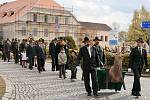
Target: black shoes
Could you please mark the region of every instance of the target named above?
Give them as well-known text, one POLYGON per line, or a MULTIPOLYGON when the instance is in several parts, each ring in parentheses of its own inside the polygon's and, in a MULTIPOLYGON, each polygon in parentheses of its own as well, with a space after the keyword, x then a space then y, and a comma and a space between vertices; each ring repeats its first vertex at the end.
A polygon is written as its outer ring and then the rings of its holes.
POLYGON ((100 96, 96 93, 94 93, 92 94, 96 97, 100 96))
POLYGON ((132 92, 132 95, 135 96, 141 96, 141 94, 139 92, 135 93, 137 92, 132 92))
POLYGON ((91 92, 90 94, 89 92, 87 96, 91 96, 91 92))
MULTIPOLYGON (((94 93, 92 94, 96 97, 100 96, 96 93, 94 93)), ((91 96, 91 92, 90 94, 89 92, 87 96, 91 96)))

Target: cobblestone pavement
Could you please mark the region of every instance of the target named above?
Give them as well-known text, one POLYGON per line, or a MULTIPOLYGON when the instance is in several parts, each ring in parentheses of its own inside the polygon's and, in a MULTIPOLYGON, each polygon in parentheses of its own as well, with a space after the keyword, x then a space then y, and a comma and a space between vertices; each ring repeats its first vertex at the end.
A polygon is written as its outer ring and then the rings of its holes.
POLYGON ((123 90, 119 92, 115 92, 114 90, 102 90, 98 92, 99 96, 97 98, 93 96, 89 97, 87 95, 85 91, 83 81, 81 81, 81 70, 82 69, 78 68, 78 76, 77 80, 74 81, 76 82, 71 82, 70 77, 70 71, 67 71, 67 79, 62 79, 58 78, 58 72, 52 72, 50 67, 51 65, 50 63, 46 63, 46 72, 42 72, 40 75, 35 67, 33 70, 30 70, 25 68, 21 68, 21 66, 19 65, 14 64, 13 62, 8 62, 10 63, 0 61, 0 74, 5 80, 7 86, 6 88, 6 92, 3 98, 3 100, 136 100, 134 99, 141 100, 150 100, 150 96, 149 98, 150 92, 150 79, 148 78, 143 78, 141 79, 142 89, 142 95, 140 98, 136 98, 130 95, 131 94, 130 92, 132 87, 133 77, 131 76, 126 76, 125 78, 125 82, 127 90, 123 90))

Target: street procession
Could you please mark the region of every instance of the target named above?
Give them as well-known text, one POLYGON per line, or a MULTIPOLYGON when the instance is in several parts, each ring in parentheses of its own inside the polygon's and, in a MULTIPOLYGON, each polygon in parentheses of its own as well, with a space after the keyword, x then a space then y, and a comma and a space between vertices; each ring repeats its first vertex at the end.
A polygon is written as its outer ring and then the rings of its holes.
POLYGON ((150 79, 149 81, 150 73, 150 15, 149 6, 150 2, 145 0, 142 3, 141 0, 135 1, 131 1, 127 0, 127 3, 123 1, 101 0, 103 1, 95 0, 91 1, 75 0, 70 1, 68 0, 2 0, 0 3, 0 100, 150 100, 150 93, 149 89, 150 79), (64 4, 67 6, 74 5, 74 7, 70 8, 65 7, 64 4))

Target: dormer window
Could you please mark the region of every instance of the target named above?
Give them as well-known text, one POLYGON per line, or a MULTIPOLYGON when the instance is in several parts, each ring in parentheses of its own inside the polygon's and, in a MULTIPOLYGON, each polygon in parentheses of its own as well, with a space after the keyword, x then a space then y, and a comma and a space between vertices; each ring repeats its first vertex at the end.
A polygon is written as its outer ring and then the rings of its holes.
POLYGON ((3 12, 2 15, 2 17, 5 17, 7 14, 7 12, 3 12))
POLYGON ((9 13, 8 11, 8 16, 10 16, 14 15, 14 11, 10 11, 9 13))

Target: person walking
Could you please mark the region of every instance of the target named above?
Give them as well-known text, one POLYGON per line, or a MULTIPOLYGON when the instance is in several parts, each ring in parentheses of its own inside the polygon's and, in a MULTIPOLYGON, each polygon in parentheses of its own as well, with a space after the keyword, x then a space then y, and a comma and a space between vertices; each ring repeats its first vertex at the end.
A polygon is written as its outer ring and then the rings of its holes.
POLYGON ((91 75, 92 87, 94 96, 98 96, 97 91, 98 91, 97 76, 97 72, 96 67, 97 67, 101 66, 98 64, 100 63, 98 58, 98 54, 95 47, 94 46, 90 46, 90 41, 88 37, 85 37, 83 43, 87 44, 86 45, 80 48, 79 53, 77 59, 77 65, 79 65, 81 59, 82 61, 83 59, 83 70, 84 82, 86 91, 88 94, 88 96, 91 96, 91 92, 92 92, 90 84, 90 77, 91 75))
POLYGON ((129 58, 129 66, 132 70, 134 74, 134 79, 132 91, 132 95, 135 96, 141 96, 140 91, 141 91, 141 87, 140 80, 141 74, 144 64, 147 66, 148 66, 147 55, 146 49, 145 51, 142 46, 142 44, 145 42, 141 39, 143 38, 139 38, 137 41, 137 46, 131 50, 131 52, 129 58))
MULTIPOLYGON (((60 52, 62 47, 63 47, 67 56, 67 61, 68 59, 68 48, 66 44, 66 42, 63 37, 60 37, 57 44, 56 45, 56 55, 55 53, 56 59, 55 58, 56 66, 56 71, 60 70, 59 69, 58 60, 58 55, 60 52)), ((66 66, 67 68, 67 63, 66 66)))
POLYGON ((98 37, 94 37, 96 38, 92 41, 96 42, 94 44, 94 46, 97 50, 100 62, 100 66, 98 67, 103 67, 105 63, 105 56, 103 48, 99 45, 100 40, 101 41, 98 37))
POLYGON ((56 61, 55 63, 56 59, 56 50, 57 38, 55 38, 49 45, 49 53, 51 57, 52 61, 52 71, 55 71, 56 69, 56 61))
POLYGON ((61 50, 59 54, 58 53, 58 57, 59 71, 59 78, 62 78, 62 74, 65 80, 66 77, 65 72, 65 66, 67 62, 67 56, 65 52, 64 47, 61 47, 61 50))
POLYGON ((26 50, 26 53, 29 60, 29 69, 32 70, 34 65, 34 56, 35 52, 34 54, 35 49, 34 51, 32 40, 29 40, 29 43, 26 50))
POLYGON ((77 67, 76 69, 77 65, 76 66, 77 58, 77 52, 75 50, 71 50, 69 56, 68 62, 68 66, 71 71, 71 79, 73 82, 73 79, 76 79, 77 67))
POLYGON ((18 45, 17 37, 16 39, 12 41, 12 50, 14 57, 14 58, 16 65, 19 61, 19 51, 18 48, 19 50, 18 45))
POLYGON ((26 68, 27 66, 27 58, 28 60, 26 53, 26 49, 24 49, 22 53, 21 51, 21 62, 20 60, 22 67, 22 68, 26 68))
POLYGON ((35 48, 35 54, 37 57, 37 67, 40 74, 41 71, 45 71, 45 67, 44 69, 45 63, 45 54, 42 47, 42 41, 40 40, 39 39, 38 43, 35 48))
POLYGON ((10 40, 8 38, 4 43, 3 52, 4 50, 4 63, 6 60, 6 58, 9 63, 10 59, 10 50, 11 52, 10 40))
MULTIPOLYGON (((21 43, 19 45, 19 55, 21 55, 21 53, 23 53, 25 49, 26 52, 26 46, 25 39, 23 39, 21 43)), ((19 56, 20 61, 20 65, 22 65, 22 63, 21 58, 22 60, 21 56, 19 56)))

